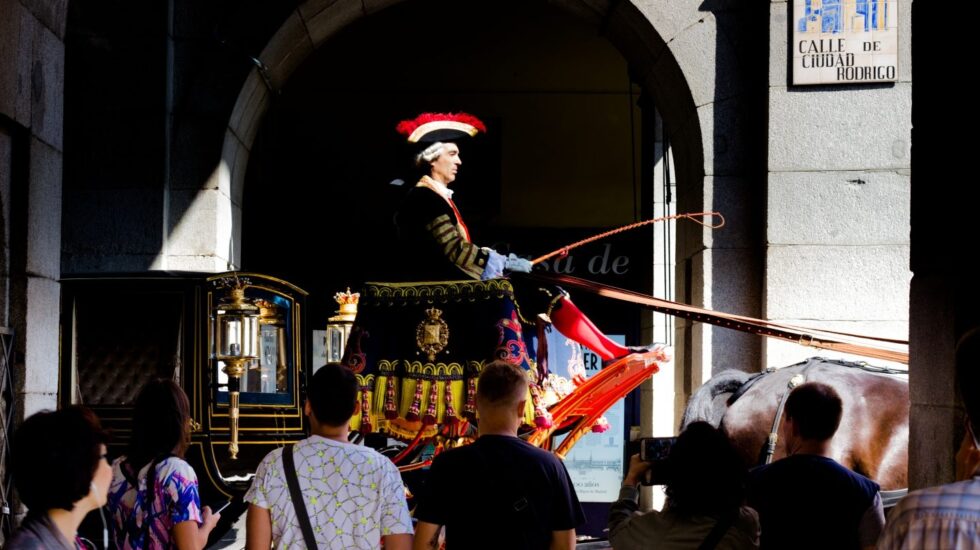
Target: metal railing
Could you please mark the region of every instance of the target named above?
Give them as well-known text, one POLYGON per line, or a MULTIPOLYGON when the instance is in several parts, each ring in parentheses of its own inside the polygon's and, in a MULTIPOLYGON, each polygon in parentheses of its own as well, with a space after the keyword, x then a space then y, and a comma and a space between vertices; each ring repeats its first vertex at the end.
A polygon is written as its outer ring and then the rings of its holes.
POLYGON ((11 500, 12 477, 10 473, 10 436, 14 422, 15 398, 12 371, 12 353, 14 341, 14 332, 12 328, 0 326, 0 545, 4 544, 9 538, 13 530, 13 520, 11 500))

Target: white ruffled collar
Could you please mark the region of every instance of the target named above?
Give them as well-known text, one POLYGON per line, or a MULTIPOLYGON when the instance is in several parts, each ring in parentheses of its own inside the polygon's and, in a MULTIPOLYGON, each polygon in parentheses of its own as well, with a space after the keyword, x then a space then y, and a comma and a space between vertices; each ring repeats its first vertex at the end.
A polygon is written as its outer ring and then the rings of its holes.
POLYGON ((424 175, 417 184, 417 187, 426 187, 434 191, 447 200, 451 200, 454 192, 447 185, 432 178, 424 175))

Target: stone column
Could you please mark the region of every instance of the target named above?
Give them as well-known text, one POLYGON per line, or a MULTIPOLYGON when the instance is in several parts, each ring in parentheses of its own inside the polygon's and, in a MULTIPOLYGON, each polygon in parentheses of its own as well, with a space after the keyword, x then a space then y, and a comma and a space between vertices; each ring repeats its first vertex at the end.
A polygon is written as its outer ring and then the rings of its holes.
MULTIPOLYGON (((910 151, 911 133, 910 2, 900 3, 899 82, 885 85, 788 86, 789 4, 775 1, 770 4, 769 144, 764 297, 765 318, 792 324, 904 339, 907 335, 909 283, 910 151)), ((813 355, 840 356, 836 354, 769 339, 764 350, 765 366, 783 367, 813 355)))
POLYGON ((0 185, 4 214, 3 249, 10 262, 5 264, 2 310, 5 324, 12 325, 16 332, 15 351, 15 374, 19 419, 43 408, 54 408, 57 402, 60 267, 64 69, 64 43, 67 6, 63 3, 32 1, 0 0, 0 83, 0 185))

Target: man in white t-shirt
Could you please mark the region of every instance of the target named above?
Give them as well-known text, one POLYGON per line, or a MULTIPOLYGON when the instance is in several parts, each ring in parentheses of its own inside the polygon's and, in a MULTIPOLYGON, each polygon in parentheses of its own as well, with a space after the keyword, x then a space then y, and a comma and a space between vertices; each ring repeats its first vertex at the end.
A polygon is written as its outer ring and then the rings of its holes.
MULTIPOLYGON (((413 529, 399 472, 390 460, 372 449, 348 443, 348 421, 358 408, 356 379, 350 369, 334 364, 321 367, 312 377, 304 410, 310 421, 312 435, 292 447, 299 487, 304 499, 317 547, 321 549, 377 549, 383 537, 386 550, 406 550, 411 547, 413 529)), ((283 465, 283 448, 269 452, 258 467, 255 478, 244 499, 250 503, 247 520, 247 548, 267 550, 271 545, 277 548, 305 548, 306 543, 291 500, 283 465)))

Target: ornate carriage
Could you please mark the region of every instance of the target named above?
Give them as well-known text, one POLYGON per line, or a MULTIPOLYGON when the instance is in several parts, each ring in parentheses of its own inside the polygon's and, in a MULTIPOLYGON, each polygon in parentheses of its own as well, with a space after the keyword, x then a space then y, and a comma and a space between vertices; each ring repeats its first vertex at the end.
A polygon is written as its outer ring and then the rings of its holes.
MULTIPOLYGON (((62 303, 62 362, 59 399, 62 405, 85 404, 94 410, 113 434, 110 454, 119 455, 128 443, 133 402, 144 382, 157 376, 177 380, 191 399, 192 440, 187 457, 199 474, 204 502, 242 496, 261 458, 273 448, 304 438, 307 426, 301 409, 304 386, 315 368, 306 321, 307 292, 287 282, 256 273, 186 274, 155 273, 129 276, 64 279, 62 303)), ((399 460, 417 458, 407 455, 413 445, 446 429, 451 436, 465 436, 475 417, 476 380, 484 364, 496 358, 520 364, 528 376, 528 404, 525 416, 529 440, 546 447, 554 430, 573 430, 556 451, 564 452, 598 422, 600 413, 657 369, 653 356, 632 356, 578 387, 548 370, 536 331, 538 320, 524 318, 509 281, 500 279, 485 281, 456 281, 425 283, 368 283, 363 291, 357 316, 339 336, 350 335, 342 361, 356 373, 361 386, 362 412, 350 420, 354 430, 402 440, 399 460)), ((237 516, 233 507, 223 520, 229 522, 237 516)))
POLYGON ((361 390, 361 413, 352 419, 352 428, 365 433, 380 432, 402 440, 418 442, 446 430, 447 442, 464 433, 466 425, 476 421, 475 397, 478 377, 485 364, 498 358, 522 367, 529 381, 524 425, 530 442, 547 447, 555 430, 573 430, 556 451, 563 455, 587 431, 601 431, 608 427, 600 415, 657 369, 656 361, 667 360, 663 349, 632 355, 607 367, 600 375, 586 381, 584 374, 573 381, 549 370, 543 332, 547 321, 536 316, 528 319, 515 298, 513 286, 506 278, 481 281, 451 281, 420 283, 368 283, 364 289, 342 362, 356 373, 361 390))

